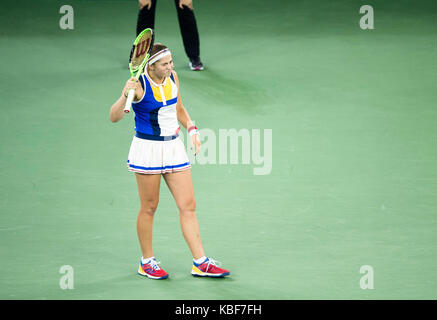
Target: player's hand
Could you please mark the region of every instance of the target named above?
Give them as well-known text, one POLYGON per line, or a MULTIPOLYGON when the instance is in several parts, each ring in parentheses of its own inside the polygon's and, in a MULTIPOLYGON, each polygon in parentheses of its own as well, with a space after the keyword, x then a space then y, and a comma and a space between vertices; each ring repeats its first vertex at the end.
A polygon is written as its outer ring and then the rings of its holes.
POLYGON ((152 5, 152 0, 139 0, 139 6, 140 10, 144 8, 146 6, 147 6, 147 10, 151 10, 150 9, 152 5))
POLYGON ((191 142, 191 148, 192 150, 195 145, 195 150, 194 155, 196 156, 200 150, 201 146, 200 137, 199 139, 199 134, 195 133, 197 134, 193 134, 190 138, 191 142))
POLYGON ((130 89, 134 89, 136 92, 138 89, 140 85, 141 87, 141 85, 137 79, 135 77, 131 77, 126 83, 123 90, 123 94, 126 98, 128 95, 128 91, 129 93, 130 89))
POLYGON ((195 9, 193 7, 192 0, 179 0, 179 6, 182 10, 184 5, 188 7, 191 10, 195 9))

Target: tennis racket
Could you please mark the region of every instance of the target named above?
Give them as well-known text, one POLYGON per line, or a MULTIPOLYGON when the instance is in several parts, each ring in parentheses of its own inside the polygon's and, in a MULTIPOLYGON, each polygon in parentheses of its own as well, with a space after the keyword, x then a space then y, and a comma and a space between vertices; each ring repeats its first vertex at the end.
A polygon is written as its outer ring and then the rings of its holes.
MULTIPOLYGON (((140 33, 135 40, 130 54, 129 69, 132 77, 138 78, 142 73, 145 66, 150 56, 150 52, 153 46, 154 38, 154 34, 152 29, 148 28, 140 33)), ((129 113, 134 96, 134 89, 130 89, 127 98, 124 110, 125 113, 129 113)))

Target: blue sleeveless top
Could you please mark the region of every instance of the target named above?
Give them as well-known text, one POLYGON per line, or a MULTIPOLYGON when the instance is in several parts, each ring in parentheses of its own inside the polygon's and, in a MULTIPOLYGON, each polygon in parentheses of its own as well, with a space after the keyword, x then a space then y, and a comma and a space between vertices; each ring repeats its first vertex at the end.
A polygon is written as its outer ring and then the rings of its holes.
POLYGON ((174 79, 173 74, 165 79, 163 84, 156 84, 145 71, 139 78, 141 84, 144 91, 144 94, 140 101, 132 103, 132 108, 135 114, 135 130, 139 133, 159 137, 176 135, 180 129, 177 118, 176 107, 178 89, 174 79))

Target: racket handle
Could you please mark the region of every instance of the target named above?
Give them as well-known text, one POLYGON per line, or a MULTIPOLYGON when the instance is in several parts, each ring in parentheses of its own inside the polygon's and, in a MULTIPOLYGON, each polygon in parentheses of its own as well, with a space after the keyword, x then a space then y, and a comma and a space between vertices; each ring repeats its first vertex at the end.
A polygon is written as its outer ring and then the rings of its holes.
POLYGON ((130 89, 128 93, 128 95, 124 109, 125 114, 126 113, 129 113, 131 108, 131 106, 134 96, 135 91, 134 89, 130 89))

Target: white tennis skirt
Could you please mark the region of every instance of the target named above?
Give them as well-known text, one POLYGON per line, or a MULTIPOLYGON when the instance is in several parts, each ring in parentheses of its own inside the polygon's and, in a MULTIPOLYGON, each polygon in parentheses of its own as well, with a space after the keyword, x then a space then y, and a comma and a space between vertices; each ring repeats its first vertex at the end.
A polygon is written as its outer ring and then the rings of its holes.
POLYGON ((145 174, 160 174, 177 172, 189 169, 191 166, 183 143, 179 137, 172 140, 162 141, 158 141, 143 139, 134 136, 131 145, 128 157, 127 164, 129 171, 145 174))

